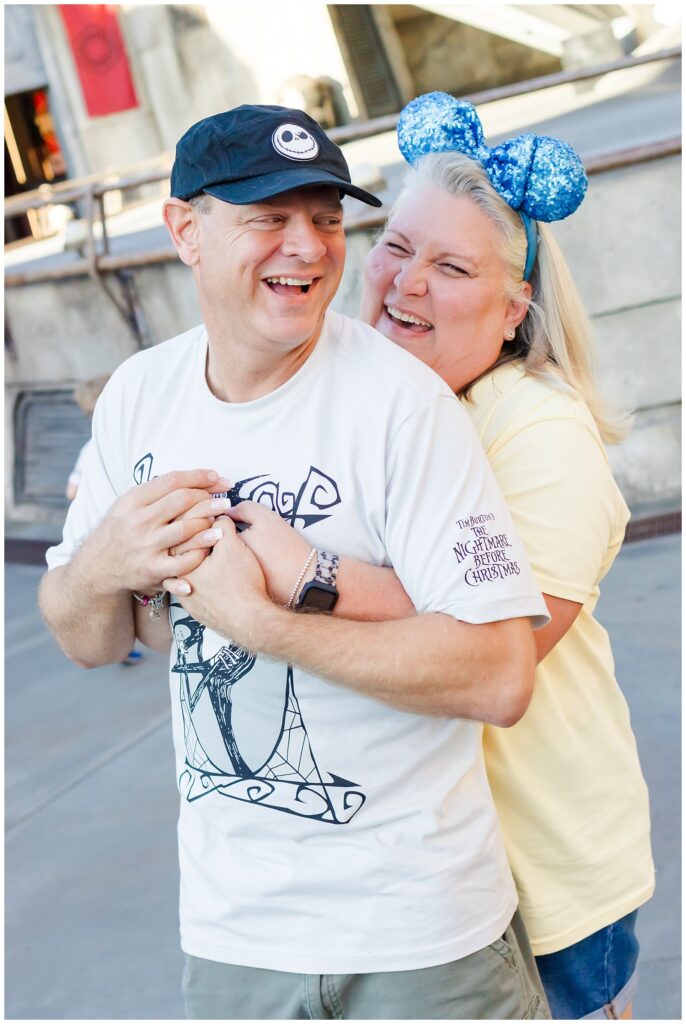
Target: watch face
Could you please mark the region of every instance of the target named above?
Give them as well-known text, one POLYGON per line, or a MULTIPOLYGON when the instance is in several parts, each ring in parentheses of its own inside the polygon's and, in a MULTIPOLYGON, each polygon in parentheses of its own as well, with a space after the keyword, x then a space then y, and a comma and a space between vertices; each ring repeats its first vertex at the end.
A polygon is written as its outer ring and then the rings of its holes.
POLYGON ((338 598, 338 591, 331 585, 316 581, 310 581, 304 587, 299 601, 297 607, 312 610, 324 612, 328 612, 332 611, 338 598))

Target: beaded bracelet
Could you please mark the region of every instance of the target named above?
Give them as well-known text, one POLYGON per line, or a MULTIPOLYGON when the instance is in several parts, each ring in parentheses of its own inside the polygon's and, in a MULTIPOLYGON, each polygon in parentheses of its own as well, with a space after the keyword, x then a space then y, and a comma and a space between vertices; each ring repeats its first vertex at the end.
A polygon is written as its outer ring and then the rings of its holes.
POLYGON ((160 614, 166 595, 165 591, 158 592, 157 594, 150 596, 133 591, 132 594, 134 598, 141 606, 150 608, 149 614, 152 619, 160 619, 160 614))
POLYGON ((317 552, 317 548, 312 548, 294 586, 288 601, 284 607, 288 609, 292 608, 294 602, 306 573, 311 563, 317 552))

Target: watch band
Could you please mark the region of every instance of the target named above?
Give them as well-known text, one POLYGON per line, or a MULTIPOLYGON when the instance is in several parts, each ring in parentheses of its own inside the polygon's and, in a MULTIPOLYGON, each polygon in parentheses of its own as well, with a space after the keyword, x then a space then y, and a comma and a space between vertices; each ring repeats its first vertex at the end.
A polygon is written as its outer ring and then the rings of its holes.
POLYGON ((332 612, 338 600, 338 591, 336 587, 336 581, 339 562, 339 555, 317 549, 314 577, 302 587, 296 606, 297 610, 313 611, 327 613, 332 612))
POLYGON ((322 550, 317 550, 315 573, 312 581, 320 582, 335 587, 339 563, 339 555, 322 550))

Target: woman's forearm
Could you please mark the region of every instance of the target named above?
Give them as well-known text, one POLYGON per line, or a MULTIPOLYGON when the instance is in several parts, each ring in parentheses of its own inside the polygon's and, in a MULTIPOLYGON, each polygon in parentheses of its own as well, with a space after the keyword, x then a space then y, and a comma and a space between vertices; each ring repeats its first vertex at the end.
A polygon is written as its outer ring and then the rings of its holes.
MULTIPOLYGON (((257 558, 264 576, 270 597, 278 604, 285 604, 291 599, 297 599, 297 594, 293 595, 293 588, 300 579, 300 588, 313 578, 316 566, 311 554, 311 541, 302 533, 288 524, 275 512, 253 501, 244 501, 226 512, 236 522, 248 523, 249 528, 241 533, 241 539, 257 558), (307 563, 308 569, 302 578, 298 575, 307 563)), ((337 617, 361 621, 378 621, 405 618, 415 614, 415 609, 392 568, 374 566, 341 554, 337 579, 339 597, 334 613, 337 617)), ((201 507, 195 510, 195 514, 212 511, 201 507)))
POLYGON ((375 566, 347 557, 341 557, 338 571, 337 586, 339 597, 334 613, 338 617, 361 621, 381 621, 405 618, 416 614, 413 604, 392 568, 375 566))

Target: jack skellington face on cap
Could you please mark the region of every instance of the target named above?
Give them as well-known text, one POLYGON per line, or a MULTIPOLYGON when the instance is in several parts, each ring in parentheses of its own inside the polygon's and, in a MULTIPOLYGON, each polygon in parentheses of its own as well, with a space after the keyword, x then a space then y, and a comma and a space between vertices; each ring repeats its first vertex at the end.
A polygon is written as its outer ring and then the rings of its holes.
POLYGON ((272 142, 274 149, 280 154, 292 160, 307 160, 314 159, 319 151, 319 145, 315 138, 305 129, 296 124, 287 123, 278 127, 273 133, 272 142))

